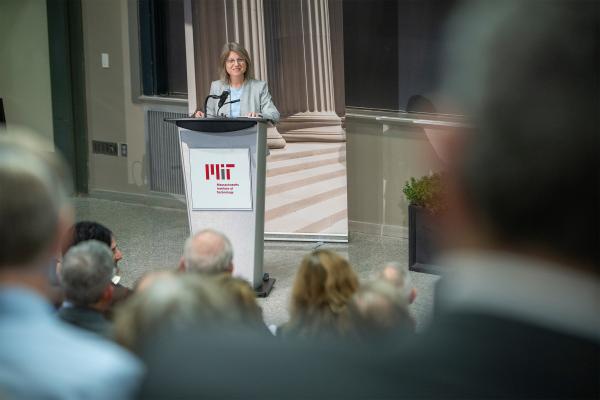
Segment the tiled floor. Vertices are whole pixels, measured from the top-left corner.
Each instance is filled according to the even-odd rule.
[[[145,272],[176,267],[181,256],[184,241],[189,232],[186,211],[89,198],[75,198],[74,203],[76,208],[77,220],[95,220],[108,226],[115,234],[124,257],[120,264],[123,278],[122,283],[131,287]],[[259,300],[263,308],[266,322],[270,324],[280,324],[286,321],[288,317],[287,306],[292,284],[301,259],[310,250],[319,246],[337,251],[348,258],[361,280],[369,279],[387,261],[407,262],[407,240],[376,236],[350,232],[349,244],[277,242],[265,242],[264,270],[278,280],[269,298]],[[433,289],[437,276],[412,272],[413,282],[419,292],[412,309],[420,329],[430,318],[433,301]]]

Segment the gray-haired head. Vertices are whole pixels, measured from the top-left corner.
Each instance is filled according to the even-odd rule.
[[[60,272],[61,283],[65,291],[65,297],[74,304],[80,306],[88,306],[98,302],[101,298],[107,286],[111,284],[111,279],[113,275],[115,266],[110,248],[105,244],[96,240],[89,240],[78,244],[70,249],[66,254],[63,260]]]
[[[157,277],[141,291],[136,292],[117,312],[115,320],[115,337],[118,343],[134,351],[138,351],[144,337],[162,331],[187,329],[200,325],[203,331],[222,328],[234,324],[239,324],[241,317],[230,293],[222,288],[213,277],[206,277],[195,274],[165,274]]]
[[[380,335],[395,332],[399,330],[406,332],[414,332],[415,322],[409,311],[409,302],[407,298],[399,293],[398,288],[390,281],[383,279],[378,279],[362,284],[354,295],[350,306],[351,314],[356,325],[357,332],[360,336],[367,337]]]
[[[49,256],[50,246],[56,243],[60,218],[65,216],[68,205],[67,191],[69,187],[69,177],[64,162],[59,155],[48,150],[49,146],[42,139],[25,130],[13,129],[9,133],[0,135],[0,244],[0,268],[9,267],[37,266],[46,261],[40,258]]]
[[[377,278],[388,282],[393,286],[399,295],[410,303],[414,300],[414,288],[408,266],[395,262],[388,262],[378,274]]]
[[[222,233],[211,229],[207,229],[199,232],[186,240],[184,251],[184,265],[186,271],[213,274],[217,273],[230,272],[233,270],[233,249],[229,239]]]

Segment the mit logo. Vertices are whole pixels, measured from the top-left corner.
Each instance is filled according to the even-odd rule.
[[[235,167],[235,164],[205,164],[205,172],[206,180],[210,180],[211,177],[215,177],[217,181],[218,180],[230,180],[231,178],[230,173],[231,169]]]

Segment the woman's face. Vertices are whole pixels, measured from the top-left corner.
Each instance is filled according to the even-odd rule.
[[[247,65],[246,67],[246,62],[242,56],[236,52],[230,51],[225,63],[226,65],[226,71],[229,75],[230,79],[242,77],[243,78],[246,71]]]

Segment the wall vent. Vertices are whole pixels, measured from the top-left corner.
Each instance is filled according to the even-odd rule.
[[[184,118],[189,115],[183,113],[149,110],[147,113],[147,127],[148,143],[149,165],[150,190],[158,192],[183,195],[185,192],[179,145],[178,130],[177,126],[173,123],[164,121],[165,118]]]
[[[114,142],[108,142],[93,140],[92,143],[92,154],[100,154],[114,156],[118,156],[118,144]]]

